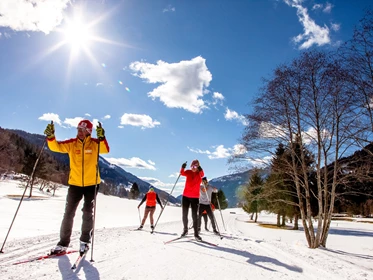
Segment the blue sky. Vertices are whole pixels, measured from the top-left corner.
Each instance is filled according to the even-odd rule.
[[[76,124],[83,118],[103,124],[111,150],[106,159],[159,188],[169,190],[174,186],[182,162],[199,159],[208,179],[232,173],[226,159],[233,153],[241,152],[239,140],[244,130],[245,121],[243,115],[251,111],[250,103],[257,94],[263,77],[268,77],[275,67],[298,56],[302,50],[313,48],[324,50],[333,49],[352,37],[353,28],[363,16],[369,0],[332,0],[326,1],[302,0],[194,0],[185,1],[143,0],[92,0],[80,1],[56,0],[52,1],[0,0],[0,75],[2,106],[0,113],[0,126],[4,128],[19,129],[34,133],[42,134],[47,123],[52,120],[56,123],[56,138],[60,140],[76,137]],[[179,195],[184,187],[181,179],[172,194]]]

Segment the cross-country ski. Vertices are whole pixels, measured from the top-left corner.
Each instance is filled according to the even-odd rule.
[[[55,254],[47,254],[35,257],[33,257],[26,259],[18,261],[14,263],[11,264],[15,265],[22,264],[26,263],[31,262],[53,258],[62,256],[78,252],[77,250],[69,250],[61,253]]]

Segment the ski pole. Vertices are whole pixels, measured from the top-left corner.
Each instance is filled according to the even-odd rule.
[[[98,186],[97,181],[98,183],[99,164],[100,143],[101,141],[99,138],[98,141],[98,145],[97,156],[96,175],[95,189],[94,206],[93,222],[92,235],[92,243],[91,258],[90,262],[94,262],[93,258],[94,240],[95,223],[96,217],[96,212],[97,198]],[[102,127],[100,122],[98,122],[98,126],[101,128]]]
[[[20,201],[14,216],[8,231],[2,246],[0,250],[0,253],[3,253],[3,249],[7,240],[7,239],[12,227],[23,200],[27,189],[29,185],[31,180],[33,180],[34,173],[38,164],[38,163],[43,151],[44,151],[45,144],[47,143],[47,136],[44,141],[41,149],[38,156],[33,168],[32,174],[30,176]],[[53,124],[53,121],[51,121],[51,124]]]
[[[189,225],[189,229],[192,229],[193,227],[193,222],[192,220],[190,227]]]
[[[179,175],[171,191],[168,196],[167,200],[158,217],[153,229],[152,228],[151,234],[153,233],[161,216],[169,201],[171,195],[181,175],[181,173],[179,173]],[[185,164],[187,163],[186,161]]]
[[[141,226],[141,220],[140,209],[138,207],[138,211],[140,224]]]
[[[223,226],[226,232],[226,229],[224,221],[222,214],[222,213],[219,200],[218,194],[216,195],[217,197],[217,201],[219,209],[220,212],[223,225]]]

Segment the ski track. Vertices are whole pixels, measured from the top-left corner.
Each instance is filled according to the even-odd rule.
[[[96,229],[95,236],[93,263],[91,259],[92,247],[75,272],[70,269],[79,254],[71,254],[59,257],[17,265],[10,265],[16,261],[25,259],[29,256],[38,256],[46,253],[58,242],[58,234],[49,235],[12,241],[4,248],[4,254],[0,254],[0,274],[7,274],[7,280],[30,279],[39,279],[43,280],[56,279],[87,279],[91,280],[100,279],[179,279],[183,280],[194,279],[229,279],[220,276],[219,271],[234,270],[235,279],[282,279],[295,280],[300,278],[305,279],[327,279],[331,280],[342,279],[373,279],[373,269],[361,267],[361,272],[357,275],[348,272],[348,266],[353,267],[351,271],[356,272],[357,259],[345,263],[345,267],[330,266],[334,269],[327,271],[322,264],[328,262],[334,263],[339,254],[326,250],[316,249],[310,253],[309,249],[294,242],[290,247],[280,241],[266,241],[242,235],[239,229],[240,221],[236,215],[230,215],[226,220],[227,232],[219,223],[219,228],[226,237],[222,238],[209,232],[202,230],[201,237],[207,241],[219,245],[216,247],[185,238],[165,245],[162,243],[178,236],[181,232],[181,222],[171,222],[158,225],[155,232],[151,234],[149,229],[134,231],[133,227]],[[72,238],[72,247],[77,246],[79,234],[74,232]],[[164,266],[160,267],[158,259],[154,264],[152,260],[162,258]],[[181,254],[184,262],[175,262]],[[193,237],[193,230],[189,230],[189,237]],[[132,252],[129,256],[126,252]]]
[[[344,279],[354,279],[358,280],[365,279],[370,279],[367,275],[372,275],[373,269],[359,265],[359,259],[357,258],[348,262],[341,258],[336,254],[327,250],[320,249],[311,249],[299,245],[297,241],[294,242],[290,248],[286,243],[271,241],[242,239],[248,241],[254,241],[253,246],[256,246],[265,251],[267,256],[273,255],[282,260],[286,259],[288,262],[292,262],[300,267],[305,271],[307,270],[312,271],[312,273],[308,272],[307,275],[313,274],[313,277],[308,279],[337,279],[335,280]],[[230,218],[228,226],[231,232],[235,232],[238,236],[241,232],[237,228],[236,224],[240,222],[238,218]],[[340,263],[342,260],[345,264],[345,268],[352,265],[352,269],[344,269],[338,265],[329,266],[325,267],[323,263]],[[355,271],[356,266],[360,267],[362,271],[356,276]],[[242,238],[232,236],[236,241]],[[311,250],[317,254],[310,254],[310,250]],[[331,271],[325,270],[330,267],[332,267]]]

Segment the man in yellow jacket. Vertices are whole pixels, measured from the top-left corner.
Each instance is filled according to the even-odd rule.
[[[104,129],[100,126],[96,127],[97,138],[91,138],[93,124],[88,120],[83,120],[79,122],[77,129],[77,137],[64,141],[57,141],[54,134],[54,127],[53,123],[48,125],[44,132],[48,139],[47,143],[51,151],[68,154],[70,162],[70,171],[68,183],[69,187],[66,202],[65,211],[60,230],[60,240],[55,248],[51,249],[51,254],[59,254],[65,252],[70,243],[70,238],[72,233],[73,221],[75,213],[80,201],[84,196],[84,200],[80,241],[80,252],[82,253],[88,250],[88,244],[90,242],[93,226],[93,211],[96,192],[96,183],[98,188],[101,180],[98,169],[98,152],[104,154],[109,152],[109,147],[105,135]]]

